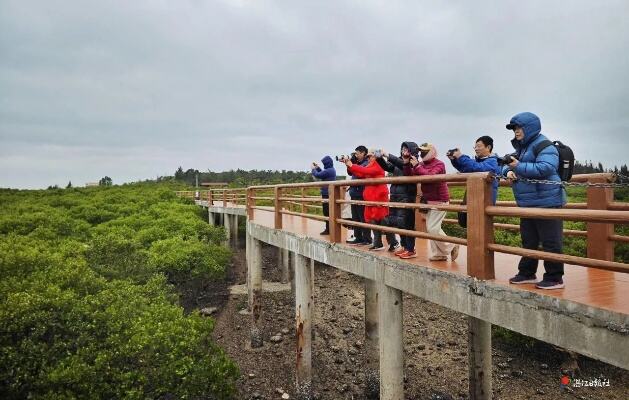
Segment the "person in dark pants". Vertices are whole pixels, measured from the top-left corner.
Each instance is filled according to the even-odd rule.
[[[366,228],[354,227],[354,239],[347,241],[348,245],[363,245],[370,246],[372,243],[371,230]],[[361,145],[356,148],[354,153],[355,163],[363,167],[367,166],[369,162],[367,155],[368,150],[365,146]],[[352,221],[365,223],[364,210],[364,205],[351,204]],[[349,191],[351,200],[363,201],[364,199],[363,194],[364,186],[350,186]],[[348,175],[350,175],[352,179],[361,179],[351,173],[348,168]]]
[[[325,181],[336,181],[336,172],[334,167],[332,158],[329,156],[324,156],[321,161],[323,165],[323,169],[316,163],[312,163],[312,175],[316,178]],[[322,186],[320,190],[321,195],[323,199],[329,199],[328,186]],[[329,203],[322,203],[323,211],[323,215],[329,218]],[[320,233],[322,235],[329,235],[329,221],[325,221],[325,230]]]
[[[511,163],[503,167],[502,174],[512,181],[512,187],[517,205],[523,207],[559,208],[566,204],[566,194],[562,185],[529,183],[517,178],[539,179],[557,182],[561,182],[558,172],[559,156],[557,149],[551,145],[540,150],[536,149],[539,144],[547,139],[541,132],[541,121],[534,113],[524,112],[514,116],[506,126],[507,130],[513,130],[515,138],[511,141],[516,151]],[[537,250],[540,244],[545,252],[562,253],[563,220],[549,220],[530,218],[521,218],[520,231],[523,248]],[[522,257],[518,266],[519,273],[508,281],[513,284],[536,283],[536,287],[540,289],[559,289],[564,287],[563,277],[564,271],[564,264],[558,262],[544,261],[545,272],[542,281],[537,282],[536,275],[538,263],[537,259]]]
[[[388,153],[383,151],[377,159],[382,168],[394,176],[404,176],[404,164],[409,164],[411,155],[417,157],[419,154],[419,148],[417,144],[409,141],[401,143],[400,152],[400,157]],[[408,230],[415,230],[415,209],[395,208],[392,207],[385,222],[387,226]],[[392,184],[390,188],[390,202],[415,203],[417,194],[417,184]],[[401,247],[395,245],[398,243],[389,243],[389,250],[399,257],[404,259],[416,257],[415,248],[415,237],[402,235],[400,237]]]

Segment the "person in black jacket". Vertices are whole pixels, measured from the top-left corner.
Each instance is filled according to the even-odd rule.
[[[384,170],[396,176],[404,176],[404,165],[409,163],[411,156],[418,157],[419,153],[419,146],[414,142],[409,141],[401,143],[400,157],[388,153],[383,151],[377,161]],[[415,230],[415,210],[413,209],[391,207],[389,215],[385,221],[386,225],[402,229]],[[417,184],[392,184],[390,188],[390,202],[415,203],[417,194]],[[415,248],[415,237],[409,236],[400,236],[402,247],[396,246],[397,242],[390,245],[389,250],[401,258],[406,259],[416,257]]]
[[[354,230],[354,238],[347,241],[348,244],[353,245],[372,245],[371,229],[355,227]],[[365,146],[361,145],[356,148],[353,157],[358,165],[365,167],[369,162],[367,158],[368,149]],[[352,221],[365,223],[364,212],[364,205],[351,204]],[[349,191],[351,200],[363,201],[364,199],[363,194],[364,186],[350,186]],[[348,169],[347,173],[354,179],[361,179],[352,175]]]

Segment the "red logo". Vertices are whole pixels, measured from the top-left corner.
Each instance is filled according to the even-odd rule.
[[[570,383],[570,377],[565,375],[561,377],[561,385],[564,386],[568,386]]]

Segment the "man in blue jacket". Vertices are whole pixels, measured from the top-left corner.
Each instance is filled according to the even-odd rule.
[[[321,159],[323,165],[323,169],[316,163],[312,163],[312,174],[314,177],[323,181],[336,181],[336,172],[334,167],[332,158],[330,156],[326,156]],[[320,192],[323,199],[329,199],[328,185],[320,187]],[[323,215],[329,218],[329,203],[323,203]],[[321,235],[329,235],[329,221],[325,221],[325,230],[321,232]]]
[[[492,154],[493,148],[493,139],[489,136],[481,136],[476,140],[474,149],[475,151],[475,158],[473,159],[468,156],[461,153],[460,149],[456,149],[453,153],[448,155],[454,168],[463,173],[482,172],[492,172],[497,175],[501,175],[501,168],[499,167],[496,154]],[[496,179],[492,185],[492,199],[494,205],[497,198],[497,192],[499,183]]]
[[[541,149],[537,147],[542,141],[548,140],[541,132],[541,121],[534,113],[524,112],[514,116],[506,126],[507,130],[513,130],[515,137],[511,142],[516,152],[511,163],[503,167],[502,174],[512,181],[512,187],[517,205],[521,207],[558,208],[566,204],[566,194],[564,188],[559,184],[540,184],[523,181],[519,178],[538,179],[556,182],[561,182],[558,172],[559,156],[557,149],[551,145]],[[563,221],[558,219],[554,220],[545,219],[521,218],[520,231],[523,248],[537,250],[540,242],[544,251],[556,253],[562,253]],[[540,289],[559,289],[564,287],[563,277],[564,271],[563,263],[544,261],[545,273],[541,282],[537,282],[536,275],[538,260],[523,256],[519,263],[519,273],[508,281],[513,284],[536,283],[536,287]]]

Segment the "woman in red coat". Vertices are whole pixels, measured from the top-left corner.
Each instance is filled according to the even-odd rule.
[[[345,161],[349,172],[353,175],[359,178],[385,178],[385,172],[377,162],[374,155],[375,150],[370,148],[367,155],[369,162],[365,167],[353,163],[349,160]],[[363,196],[365,201],[370,201],[389,202],[389,192],[386,184],[378,184],[376,185],[365,185]],[[365,206],[364,214],[366,223],[381,225],[383,220],[389,213],[388,207],[384,206]],[[374,240],[373,245],[368,249],[378,251],[383,250],[384,246],[382,242],[382,232],[374,230]],[[387,234],[387,241],[393,244],[396,240],[394,234]]]

